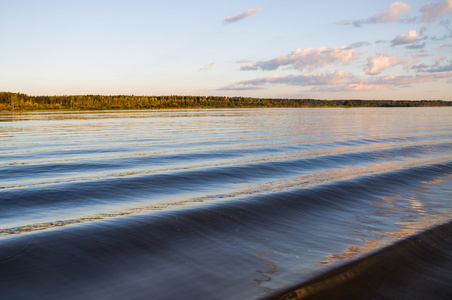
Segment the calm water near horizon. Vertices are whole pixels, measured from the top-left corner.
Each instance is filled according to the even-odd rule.
[[[375,253],[385,253],[385,260],[376,255],[377,265],[383,265],[401,253],[410,259],[410,263],[392,266],[400,279],[397,283],[385,281],[385,272],[377,273],[371,268],[352,269],[356,277],[372,275],[372,290],[356,292],[363,299],[412,299],[433,295],[438,299],[447,299],[452,293],[452,107],[431,108],[323,108],[215,109],[0,113],[0,289],[3,299],[252,299],[277,297],[340,267],[347,268],[351,262],[363,261],[367,263]],[[415,234],[419,239],[419,246],[403,246],[403,241]],[[405,282],[424,282],[414,288]]]

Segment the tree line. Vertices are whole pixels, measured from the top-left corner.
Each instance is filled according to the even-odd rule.
[[[210,96],[185,96],[175,95],[165,96],[103,95],[76,95],[54,96],[30,96],[22,93],[0,92],[0,111],[55,110],[98,110],[121,109],[165,109],[188,108],[248,108],[271,107],[420,107],[443,106],[452,106],[452,101],[434,100],[358,100],[354,99],[338,100],[262,98],[240,97]]]

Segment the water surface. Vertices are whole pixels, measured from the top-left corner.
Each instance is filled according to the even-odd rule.
[[[279,296],[332,271],[347,268],[351,263],[367,259],[382,249],[392,249],[411,236],[433,233],[446,245],[452,237],[440,226],[450,226],[452,211],[452,108],[391,108],[227,109],[67,112],[0,113],[0,288],[5,299],[229,299],[254,299]],[[371,293],[378,299],[406,288],[402,283],[389,288],[383,283]],[[431,285],[446,296],[451,282],[435,277]],[[431,270],[417,246],[408,250],[421,256],[415,264]],[[444,263],[452,258],[450,251],[442,252],[437,258]],[[450,268],[439,272],[452,279]],[[391,258],[378,256],[382,262]]]

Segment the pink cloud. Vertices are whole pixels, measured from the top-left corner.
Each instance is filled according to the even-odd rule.
[[[391,57],[385,54],[380,54],[368,58],[368,62],[365,71],[366,74],[371,75],[375,75],[379,74],[384,70],[393,66],[397,65],[402,64],[406,67],[411,63],[409,60],[401,59],[402,58]]]
[[[250,64],[245,64],[247,65],[242,65],[241,68],[241,70],[249,71],[250,70],[257,70],[257,69],[254,65]]]
[[[247,81],[242,81],[235,83],[219,89],[220,90],[257,90],[264,89],[263,84],[255,83],[247,83]]]
[[[398,36],[395,37],[391,42],[392,46],[400,45],[403,44],[407,44],[415,42],[419,37],[419,35],[416,30],[410,30],[408,34],[402,34]]]
[[[214,67],[215,63],[216,62],[213,62],[209,64],[205,64],[204,67],[200,68],[199,71],[206,71],[210,70]]]
[[[355,50],[344,47],[333,47],[331,48],[323,47],[315,49],[311,48],[303,49],[298,49],[286,55],[281,55],[275,58],[265,61],[260,61],[253,65],[248,65],[241,70],[255,70],[259,69],[264,70],[275,70],[283,66],[291,66],[300,71],[307,69],[311,71],[315,69],[334,64],[348,64],[354,61],[359,57],[359,53]]]
[[[411,6],[405,3],[401,2],[393,2],[386,10],[380,11],[375,15],[376,22],[377,21],[382,23],[394,21],[397,18],[402,14],[410,10]]]
[[[361,79],[359,82],[346,84],[337,86],[333,86],[324,88],[320,87],[314,87],[311,91],[322,91],[326,92],[343,91],[366,91],[395,88],[409,86],[413,84],[419,84],[436,81],[439,79],[452,77],[452,72],[442,74],[424,74],[404,75],[396,74],[382,77],[367,79]]]
[[[432,3],[430,2],[426,4],[423,4],[421,10],[422,14],[421,16],[421,20],[425,22],[431,22],[435,20],[435,19],[444,15],[448,13],[452,15],[452,0],[448,0],[446,1],[441,1],[436,3]]]
[[[264,89],[267,84],[281,84],[293,86],[302,86],[306,87],[311,86],[310,91],[321,91],[325,92],[344,91],[366,91],[377,90],[387,88],[392,88],[405,87],[414,84],[419,84],[436,81],[440,79],[452,77],[452,72],[437,74],[428,73],[409,75],[394,74],[393,75],[369,78],[359,78],[352,74],[344,72],[342,69],[334,72],[316,73],[313,74],[307,73],[300,75],[278,76],[262,77],[250,80],[243,80],[222,88],[219,90],[249,90]]]
[[[239,21],[249,16],[257,13],[261,11],[263,9],[259,8],[256,8],[258,9],[249,9],[244,12],[245,13],[240,13],[236,15],[227,17],[227,18],[222,21],[225,23],[231,23]]]
[[[337,24],[342,25],[352,25],[356,27],[360,27],[364,24],[385,23],[394,21],[404,13],[410,10],[411,6],[405,3],[401,2],[394,2],[385,10],[380,11],[374,16],[366,19],[354,20],[344,20],[337,23]]]
[[[301,75],[297,75],[281,76],[276,75],[268,77],[260,77],[255,79],[249,80],[243,80],[229,86],[222,88],[222,90],[235,90],[263,88],[265,84],[284,84],[293,86],[332,85],[343,84],[349,82],[354,82],[357,80],[355,76],[342,70],[339,70],[334,72],[316,73],[313,74],[307,73]]]
[[[444,55],[441,54],[437,55],[434,59],[435,63],[441,63],[442,61],[446,60],[446,57]]]
[[[238,63],[249,63],[253,61],[246,59],[243,57],[239,60],[235,62]]]

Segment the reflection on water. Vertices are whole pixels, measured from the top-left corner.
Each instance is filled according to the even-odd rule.
[[[429,193],[426,187],[431,187],[437,184],[441,184],[452,178],[452,175],[446,175],[430,181],[423,182],[413,190],[404,192],[409,195],[416,195],[416,197],[405,197],[401,195],[387,196],[373,196],[383,201],[368,201],[378,209],[367,212],[369,215],[378,216],[379,222],[384,222],[384,219],[392,219],[387,223],[397,225],[397,231],[383,232],[379,232],[376,239],[364,239],[362,245],[351,245],[342,253],[336,254],[330,253],[326,256],[327,260],[314,262],[323,265],[328,265],[337,260],[349,260],[358,257],[358,256],[412,235],[424,228],[428,228],[436,224],[449,220],[452,215],[452,209],[444,210],[440,216],[436,211],[427,211],[423,208],[424,204],[416,199],[421,199],[425,201],[425,205],[429,205],[430,199],[424,196]],[[357,226],[369,227],[376,220],[361,217],[357,217]]]
[[[451,219],[452,211],[452,127],[451,108],[352,108],[348,109],[242,109],[74,112],[0,113],[0,279],[0,288],[5,299],[150,299],[254,299],[268,296],[351,262],[356,261]],[[358,274],[346,271],[335,277],[337,282],[344,282]]]
[[[263,259],[267,261],[267,262],[266,266],[270,268],[267,270],[263,270],[257,269],[254,271],[260,275],[261,275],[260,278],[253,279],[253,281],[260,285],[265,282],[269,282],[272,278],[271,275],[277,272],[278,272],[278,270],[274,264],[270,261],[269,262],[270,253],[267,249],[263,248],[260,250],[265,254],[256,254],[256,256]],[[266,292],[272,291],[271,290],[271,289],[267,287],[262,285],[262,289]]]

